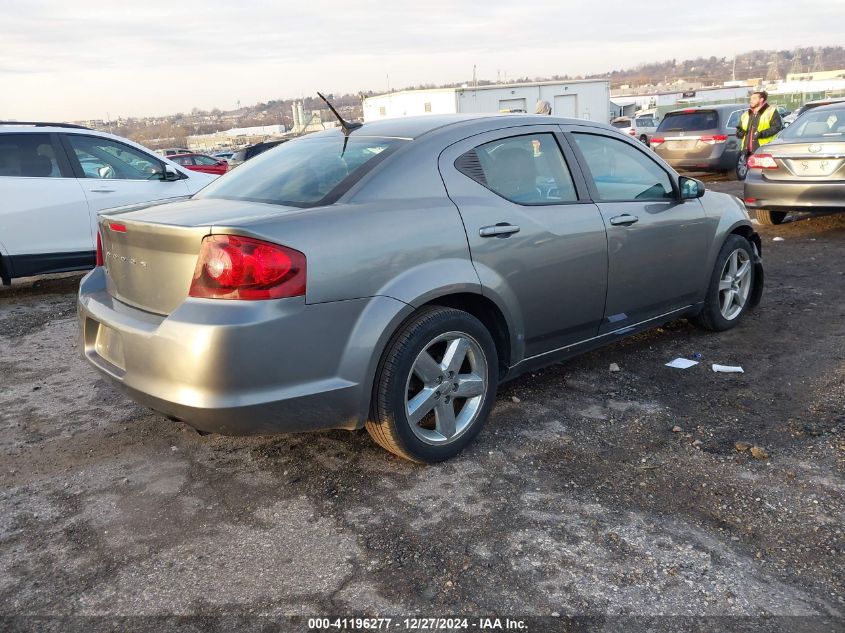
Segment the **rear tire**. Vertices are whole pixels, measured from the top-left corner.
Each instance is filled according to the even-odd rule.
[[[472,315],[456,309],[433,306],[421,311],[405,324],[388,345],[376,377],[371,415],[365,426],[372,438],[384,448],[403,458],[422,463],[434,463],[449,459],[464,449],[480,432],[495,402],[498,379],[498,357],[492,336],[483,324]]]
[[[762,209],[756,209],[756,220],[762,225],[780,225],[784,220],[787,214],[786,212],[771,211]]]
[[[748,310],[752,303],[755,278],[754,250],[748,240],[736,234],[729,236],[723,245],[716,260],[702,310],[698,315],[689,319],[693,324],[700,328],[712,331],[724,331],[735,327],[744,313]]]
[[[737,179],[735,180],[744,181],[746,177],[748,169],[747,166],[747,157],[745,153],[740,153],[737,159],[736,165],[733,171],[733,176]]]

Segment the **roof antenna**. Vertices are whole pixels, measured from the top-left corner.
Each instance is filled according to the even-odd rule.
[[[318,96],[324,101],[338,120],[343,131],[344,137],[343,147],[340,155],[341,159],[344,156],[347,146],[349,138],[349,134],[354,130],[360,128],[363,124],[359,122],[347,122],[337,111],[323,94],[317,91]]]
[[[343,118],[323,94],[317,91],[318,96],[325,102],[331,111],[338,120],[345,136],[347,136],[354,130],[360,128],[363,124],[359,122],[346,122]]]

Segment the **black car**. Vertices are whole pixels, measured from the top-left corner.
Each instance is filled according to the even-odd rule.
[[[230,167],[234,167],[278,145],[287,141],[289,139],[278,139],[276,140],[264,141],[248,147],[236,151],[228,160]]]

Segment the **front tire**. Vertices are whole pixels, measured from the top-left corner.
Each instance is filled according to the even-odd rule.
[[[754,254],[751,244],[743,236],[731,235],[724,243],[717,258],[702,310],[697,316],[690,319],[693,324],[703,329],[714,331],[724,331],[735,327],[751,303],[755,279]]]
[[[780,225],[784,220],[787,214],[786,212],[772,211],[761,209],[757,209],[755,213],[756,214],[756,218],[761,225]]]
[[[383,357],[376,379],[372,411],[365,427],[374,440],[384,448],[402,457],[416,462],[433,463],[449,459],[464,449],[482,429],[495,401],[498,378],[498,359],[495,344],[487,328],[474,316],[456,309],[433,306],[418,313],[394,336]]]

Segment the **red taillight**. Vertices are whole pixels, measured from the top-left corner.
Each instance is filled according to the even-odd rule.
[[[96,241],[96,253],[95,266],[100,267],[104,265],[104,257],[101,236],[98,230]]]
[[[752,169],[779,169],[778,165],[773,156],[768,154],[753,154],[747,158],[747,168]]]
[[[227,235],[210,235],[203,239],[189,294],[193,297],[225,299],[258,300],[302,296],[306,290],[306,256],[302,253],[290,248],[246,237]]]
[[[719,143],[724,143],[728,140],[726,135],[702,135],[699,139],[703,142],[712,145]]]
[[[650,142],[650,143],[652,147],[660,145],[664,143],[666,139],[659,137],[653,137]]]
[[[747,197],[749,198],[745,198],[744,202],[747,204],[751,204],[756,203],[757,199],[752,197]]]
[[[688,108],[683,110],[684,113],[695,113],[696,111],[696,110],[692,108]]]
[[[632,136],[636,136],[637,134],[636,130],[634,129],[630,129],[628,133],[628,134]]]
[[[111,231],[118,232],[126,232],[126,227],[123,223],[110,222],[108,225]]]

